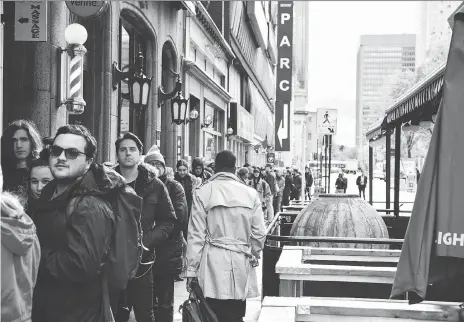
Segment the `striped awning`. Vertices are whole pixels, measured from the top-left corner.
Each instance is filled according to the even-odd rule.
[[[444,76],[446,68],[446,62],[428,75],[399,98],[391,107],[386,110],[386,120],[388,124],[390,124],[400,119],[436,98],[440,91],[444,81]]]

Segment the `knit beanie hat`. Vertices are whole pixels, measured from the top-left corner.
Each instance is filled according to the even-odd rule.
[[[147,163],[153,161],[160,161],[165,167],[165,162],[164,158],[160,152],[159,147],[158,149],[157,145],[153,145],[147,153],[144,158],[144,162]]]

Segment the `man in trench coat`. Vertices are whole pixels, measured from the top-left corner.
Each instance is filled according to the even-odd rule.
[[[197,278],[207,302],[216,315],[219,322],[236,322],[243,321],[246,309],[246,298],[258,296],[257,278],[255,269],[265,240],[264,218],[261,205],[261,201],[257,192],[243,183],[235,174],[236,158],[232,152],[226,150],[217,154],[215,162],[216,174],[198,188],[194,194],[193,206],[188,229],[187,256],[187,289],[190,290],[190,284],[193,278]]]

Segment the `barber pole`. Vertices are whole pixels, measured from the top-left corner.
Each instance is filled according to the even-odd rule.
[[[82,80],[82,72],[80,66],[80,62],[82,61],[82,57],[78,56],[76,56],[71,59],[70,66],[70,94],[69,92],[70,97],[77,97],[79,94],[79,89],[81,88]]]
[[[84,57],[87,51],[83,45],[70,45],[67,50],[70,59],[69,64],[69,87],[68,96],[66,104],[68,111],[72,114],[79,114],[83,113],[86,104],[83,98],[83,77],[84,61]]]

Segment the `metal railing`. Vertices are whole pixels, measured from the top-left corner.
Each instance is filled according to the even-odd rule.
[[[287,245],[292,246],[300,246],[306,243],[313,242],[357,244],[389,245],[393,249],[400,249],[404,240],[396,238],[363,238],[341,237],[305,236],[290,236],[290,230],[296,217],[301,212],[297,211],[286,211],[277,213],[266,229],[266,238],[263,253],[262,296],[279,296],[279,276],[275,272],[275,267],[282,251],[283,246]],[[385,219],[396,221],[390,216],[381,216]]]

